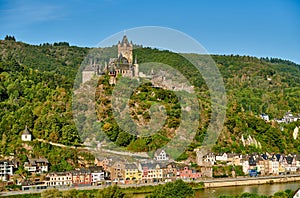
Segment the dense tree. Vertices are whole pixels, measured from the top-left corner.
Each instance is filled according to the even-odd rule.
[[[60,197],[60,193],[58,189],[52,188],[54,189],[49,189],[42,191],[41,196],[43,198],[58,198]]]
[[[192,188],[187,184],[181,180],[177,180],[174,182],[168,182],[167,184],[161,185],[156,187],[153,193],[150,193],[152,194],[146,197],[153,198],[174,198],[172,197],[183,198],[194,197],[194,192]]]
[[[16,40],[14,36],[6,35],[4,39],[4,40],[11,41],[16,41]]]
[[[124,198],[128,197],[126,195],[119,186],[115,185],[108,187],[102,190],[99,190],[96,196],[98,198],[106,198],[110,197],[111,198]]]
[[[81,135],[90,136],[82,132],[89,131],[100,141],[106,137],[117,144],[133,151],[145,151],[154,150],[166,144],[173,136],[175,131],[180,124],[181,108],[178,102],[178,97],[172,91],[156,88],[146,83],[137,88],[129,100],[130,114],[134,124],[144,126],[150,122],[150,109],[153,104],[159,104],[165,107],[167,118],[164,126],[153,135],[145,137],[140,137],[122,130],[114,118],[111,103],[111,96],[115,87],[109,85],[109,76],[104,76],[98,80],[104,89],[97,89],[96,95],[98,123],[77,129],[73,121],[71,101],[74,78],[80,65],[84,59],[89,49],[70,46],[63,42],[55,45],[48,44],[37,46],[30,45],[20,42],[10,42],[8,38],[0,41],[0,120],[1,154],[8,155],[13,152],[23,155],[28,155],[27,151],[22,150],[20,136],[26,124],[31,131],[35,139],[38,138],[67,145],[77,145],[81,142],[78,131]],[[280,125],[274,123],[266,123],[257,116],[261,113],[266,113],[272,118],[281,118],[288,110],[296,114],[300,112],[299,102],[300,86],[299,65],[291,62],[277,59],[262,59],[246,56],[226,56],[214,55],[213,58],[222,75],[226,88],[228,102],[227,109],[227,116],[224,128],[213,150],[217,152],[262,152],[267,151],[300,153],[300,138],[293,139],[292,131],[300,122]],[[203,78],[183,56],[170,52],[147,48],[134,49],[134,56],[139,57],[138,63],[160,62],[171,66],[185,76],[195,87],[195,93],[198,97],[200,108],[200,121],[196,136],[187,149],[189,153],[201,145],[205,137],[211,116],[211,102],[209,91]],[[58,149],[47,144],[36,143],[29,143],[35,148],[34,155],[48,157],[55,168],[61,162],[67,162],[75,167],[77,162],[71,158],[78,156],[76,151]],[[246,137],[255,137],[261,144],[261,148],[249,145],[243,146],[241,136]],[[105,56],[116,55],[116,47],[100,49],[99,53]],[[87,115],[81,114],[78,118],[82,123],[90,119]],[[89,108],[89,104],[83,104],[80,109],[85,110]],[[103,134],[99,134],[98,126],[102,128]],[[185,158],[190,155],[186,153],[180,157]],[[60,153],[60,157],[55,156],[55,152]],[[190,54],[196,58],[200,55]],[[199,56],[204,59],[208,56]]]

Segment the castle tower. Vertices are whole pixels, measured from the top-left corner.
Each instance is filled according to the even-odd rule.
[[[132,50],[133,52],[133,46],[131,41],[129,44],[129,42],[126,35],[124,35],[122,40],[123,41],[118,43],[118,59],[121,56],[126,58],[127,59],[129,64],[132,64],[133,62],[133,55]]]
[[[137,55],[135,58],[135,61],[133,65],[134,67],[134,77],[137,78],[139,77],[139,66],[137,62]]]

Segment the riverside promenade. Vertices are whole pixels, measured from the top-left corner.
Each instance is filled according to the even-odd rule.
[[[296,182],[300,181],[300,176],[299,174],[296,174],[292,175],[273,176],[255,177],[250,177],[230,178],[214,179],[202,180],[204,183],[205,188],[212,188],[221,187],[234,186],[253,185],[267,184],[280,183],[292,182]]]

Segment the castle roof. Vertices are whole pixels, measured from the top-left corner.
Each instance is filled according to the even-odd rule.
[[[122,40],[121,45],[125,45],[123,44],[129,45],[129,43],[128,39],[126,35],[124,35]]]

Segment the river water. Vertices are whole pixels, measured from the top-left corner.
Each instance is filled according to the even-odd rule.
[[[257,185],[240,186],[224,187],[216,188],[212,188],[201,190],[196,191],[195,198],[217,198],[221,195],[237,195],[241,194],[245,192],[253,193],[261,195],[272,195],[277,192],[279,191],[283,191],[289,189],[294,191],[300,188],[300,182],[292,182],[290,183],[269,184]],[[146,194],[138,194],[140,195],[135,195],[134,198],[145,198]]]

